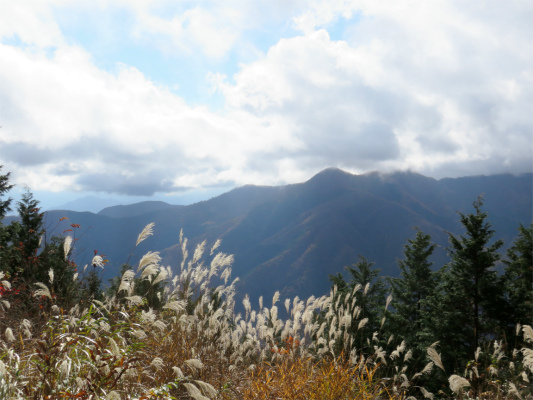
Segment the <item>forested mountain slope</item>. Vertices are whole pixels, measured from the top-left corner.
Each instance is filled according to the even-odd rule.
[[[271,296],[275,290],[282,290],[282,296],[322,294],[330,289],[328,275],[343,271],[344,266],[355,263],[362,254],[386,275],[398,275],[397,261],[407,240],[414,237],[416,227],[432,236],[432,240],[439,245],[434,256],[435,268],[440,268],[446,261],[447,232],[462,234],[457,212],[472,212],[472,203],[479,195],[484,194],[484,208],[499,238],[509,245],[516,235],[519,224],[529,225],[532,220],[532,175],[499,175],[437,180],[413,173],[406,173],[353,175],[337,169],[326,169],[304,183],[276,187],[244,186],[209,200],[186,206],[173,206],[163,203],[148,202],[108,208],[97,214],[66,211],[51,211],[46,213],[46,226],[49,234],[69,233],[75,235],[75,260],[82,266],[90,261],[96,249],[109,259],[104,276],[104,283],[119,272],[121,264],[127,261],[139,233],[147,223],[155,222],[154,235],[139,245],[129,263],[134,263],[147,251],[161,251],[164,263],[179,269],[181,255],[177,246],[180,228],[194,244],[206,238],[210,243],[222,238],[221,250],[235,255],[233,275],[241,278],[240,291],[255,298],[260,295]],[[70,225],[79,223],[80,229]]]

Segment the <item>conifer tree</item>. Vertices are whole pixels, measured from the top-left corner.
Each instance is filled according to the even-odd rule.
[[[8,197],[5,201],[1,198],[15,186],[9,183],[9,179],[10,173],[5,174],[1,174],[2,167],[4,166],[0,165],[0,223],[5,216],[7,212],[11,210],[10,206],[12,199]]]
[[[429,312],[427,303],[424,301],[434,292],[437,285],[438,273],[433,272],[431,268],[433,263],[429,260],[436,246],[431,241],[431,237],[418,230],[414,239],[408,239],[404,252],[404,259],[397,261],[401,271],[399,278],[389,278],[393,297],[392,306],[394,310],[389,316],[390,320],[388,326],[390,330],[405,340],[409,348],[417,348],[420,353],[425,353],[425,349],[432,343],[431,339],[423,338],[423,326],[425,315]]]
[[[507,250],[507,259],[503,261],[506,265],[505,275],[506,289],[506,296],[509,302],[509,323],[513,325],[517,323],[529,325],[533,322],[533,223],[527,228],[520,224],[519,233],[512,246]],[[513,328],[510,332],[514,332]]]
[[[487,214],[481,210],[483,203],[481,196],[472,204],[476,212],[466,215],[459,213],[461,222],[466,232],[457,237],[450,233],[449,238],[450,242],[449,253],[451,261],[443,272],[440,287],[428,298],[427,305],[433,310],[424,327],[432,333],[436,340],[440,340],[440,344],[449,373],[463,369],[467,360],[473,359],[477,348],[495,337],[501,330],[501,322],[505,308],[503,298],[503,282],[494,268],[500,257],[497,251],[504,245],[501,240],[493,241],[494,232],[487,220]]]
[[[360,256],[358,262],[350,266],[344,267],[349,274],[350,280],[347,282],[340,273],[329,278],[333,284],[337,286],[337,298],[353,292],[354,288],[359,285],[360,289],[355,292],[356,304],[360,309],[358,316],[358,320],[368,319],[367,323],[359,330],[357,325],[352,325],[349,331],[354,335],[357,330],[357,335],[355,345],[360,349],[365,349],[372,338],[373,333],[381,330],[381,323],[384,313],[384,309],[386,293],[386,286],[380,274],[381,269],[377,268],[373,268],[374,263],[368,261],[365,257]]]

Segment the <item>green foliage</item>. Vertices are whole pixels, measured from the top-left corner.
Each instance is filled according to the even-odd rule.
[[[0,224],[0,269],[11,278],[17,295],[15,301],[30,314],[35,314],[38,310],[31,298],[37,282],[44,283],[50,286],[50,292],[62,306],[69,307],[75,304],[80,296],[77,280],[73,279],[76,266],[68,259],[70,248],[65,255],[65,238],[59,237],[53,237],[47,240],[43,222],[44,215],[39,209],[39,201],[34,198],[28,188],[18,203],[17,208],[19,219],[6,226]],[[7,190],[13,186],[7,184],[8,175],[1,176],[2,186],[1,192]]]
[[[387,291],[384,280],[380,275],[380,268],[373,268],[374,263],[370,262],[364,257],[360,256],[358,263],[344,267],[349,274],[349,280],[347,283],[340,273],[329,278],[336,287],[335,301],[343,302],[346,301],[354,301],[359,308],[358,317],[362,320],[367,319],[367,323],[360,327],[353,325],[349,328],[348,332],[353,335],[358,334],[354,345],[361,349],[367,348],[371,348],[371,342],[374,332],[381,331],[382,320],[384,316],[385,306],[385,299]],[[353,294],[348,298],[348,294]]]
[[[506,267],[505,273],[506,295],[511,307],[509,307],[509,316],[511,321],[523,324],[529,324],[533,319],[533,223],[528,228],[520,224],[518,236],[511,247],[507,250],[507,260],[504,260]]]
[[[433,296],[428,299],[428,305],[433,309],[433,315],[427,320],[425,329],[431,332],[436,340],[440,340],[442,348],[447,355],[444,361],[450,371],[458,371],[462,369],[467,360],[471,359],[478,348],[502,333],[502,321],[507,308],[503,296],[503,283],[495,268],[500,256],[498,251],[503,245],[502,240],[492,241],[494,233],[487,219],[487,214],[481,210],[483,204],[482,197],[473,203],[475,212],[467,215],[460,214],[460,220],[466,232],[459,237],[449,234],[450,242],[449,254],[452,261],[442,273],[441,284]]]
[[[425,352],[426,348],[433,342],[432,338],[424,337],[423,327],[425,318],[431,311],[425,301],[428,297],[433,294],[438,284],[439,274],[432,271],[432,264],[429,260],[436,246],[431,241],[431,237],[418,230],[414,239],[408,239],[404,252],[404,259],[397,261],[400,268],[400,277],[388,279],[393,297],[392,303],[393,311],[388,313],[387,330],[397,335],[404,339],[409,347],[416,349],[416,359]]]
[[[5,200],[1,198],[15,186],[9,183],[9,179],[10,173],[4,174],[1,173],[3,166],[0,165],[0,223],[5,216],[7,212],[11,210],[10,206],[12,201],[11,197]]]

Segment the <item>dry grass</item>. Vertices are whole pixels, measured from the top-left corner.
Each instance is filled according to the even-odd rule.
[[[390,395],[380,379],[375,378],[380,365],[370,367],[364,363],[352,366],[342,357],[334,360],[320,360],[286,357],[280,363],[265,363],[251,372],[249,382],[243,390],[242,400],[272,400],[276,399],[285,400],[351,400],[392,399],[399,398],[398,396]]]

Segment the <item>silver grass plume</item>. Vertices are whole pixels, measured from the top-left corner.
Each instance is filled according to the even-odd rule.
[[[425,399],[426,398],[432,400],[433,400],[434,396],[434,394],[427,391],[424,387],[420,387],[420,389]]]
[[[15,338],[11,329],[12,328],[6,328],[5,333],[6,342],[11,342],[15,341]]]
[[[218,394],[215,388],[210,384],[202,381],[197,380],[193,381],[195,382],[205,395],[211,397],[211,398],[215,398]]]
[[[203,364],[200,360],[196,359],[190,359],[185,361],[185,364],[194,371],[199,370],[203,368]]]
[[[532,327],[528,325],[525,325],[522,327],[524,339],[526,342],[533,342],[533,329]]]
[[[164,364],[163,360],[159,357],[156,357],[152,360],[151,365],[154,369],[155,369],[159,371],[160,370],[163,368]]]
[[[517,389],[515,384],[511,382],[509,382],[510,389],[509,390],[509,394],[514,394],[518,399],[522,400],[522,397]]]
[[[40,282],[38,282],[34,284],[40,288],[41,289],[36,290],[33,295],[36,297],[40,296],[44,296],[50,298],[48,299],[52,299],[51,293],[46,285]]]
[[[273,296],[272,303],[272,305],[275,305],[278,301],[280,296],[280,292],[278,291],[276,291]]]
[[[364,295],[366,296],[368,292],[370,287],[370,283],[369,282],[365,285],[364,289],[363,294]]]
[[[136,246],[150,236],[153,235],[153,228],[155,224],[156,223],[152,222],[145,226],[145,227],[140,233],[136,242]]]
[[[198,400],[208,400],[210,399],[202,395],[199,389],[194,385],[190,383],[183,383],[188,393],[193,399]]]
[[[138,306],[142,304],[143,300],[144,299],[140,296],[137,295],[133,296],[128,296],[124,298],[131,303],[133,306]]]
[[[386,300],[385,310],[387,310],[387,309],[391,302],[393,298],[392,294],[389,294],[389,295]]]
[[[102,256],[98,255],[95,255],[92,260],[91,264],[95,267],[99,267],[103,269],[104,269],[104,265]],[[84,268],[84,272],[87,267],[87,264]]]
[[[159,252],[154,252],[150,251],[144,255],[141,259],[138,266],[137,271],[138,272],[142,269],[151,265],[157,265],[161,261],[161,257],[159,256]]]
[[[457,375],[451,375],[449,378],[450,389],[455,393],[459,394],[462,389],[470,386],[470,383],[466,379],[461,377]]]
[[[166,269],[165,268],[161,268],[159,272],[159,273],[154,280],[153,279],[152,285],[154,285],[158,283],[167,279],[168,275],[168,273]]]
[[[148,279],[151,283],[152,277],[152,276],[158,273],[159,271],[159,267],[155,264],[149,264],[143,271],[140,277],[142,279]]]
[[[205,239],[204,241],[197,245],[194,253],[192,263],[194,264],[199,261],[203,254],[205,249],[206,241]]]
[[[66,236],[63,243],[64,256],[66,260],[68,257],[69,252],[70,254],[71,247],[73,240],[72,236]]]
[[[533,349],[523,348],[522,347],[521,351],[523,354],[523,366],[529,369],[533,374]]]
[[[125,291],[129,293],[131,292],[131,287],[133,283],[133,279],[136,273],[132,270],[126,270],[123,275],[121,279],[121,283],[118,289],[118,293],[119,293],[124,290]]]
[[[445,372],[444,366],[443,366],[440,355],[437,352],[434,347],[429,347],[427,350],[428,357],[429,357],[431,361]]]
[[[219,240],[218,238],[215,243],[212,247],[210,251],[210,255],[213,255],[215,250],[220,246],[221,242],[220,238]]]

